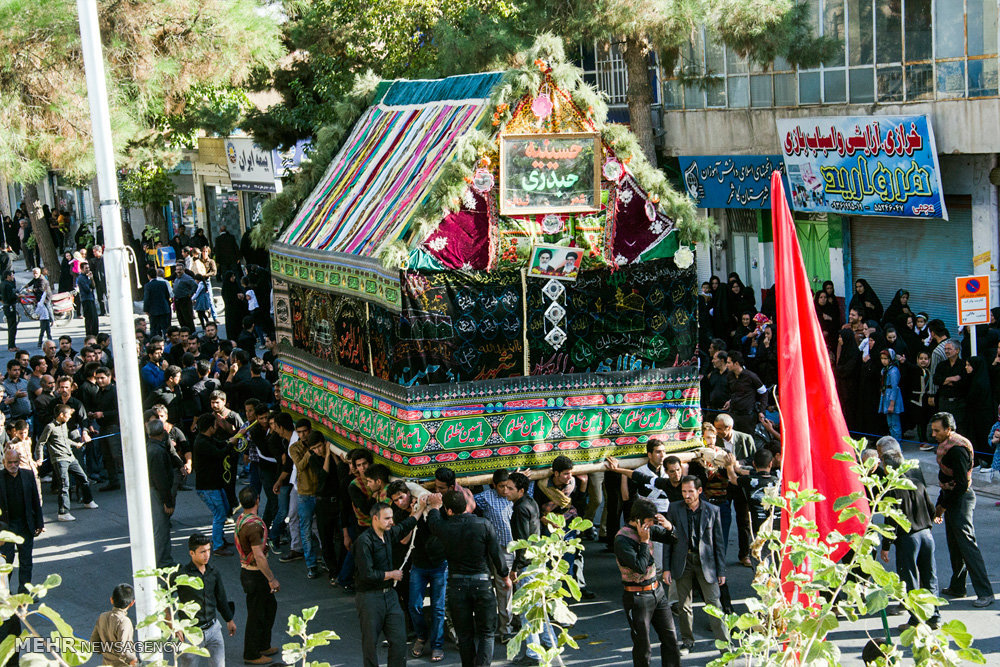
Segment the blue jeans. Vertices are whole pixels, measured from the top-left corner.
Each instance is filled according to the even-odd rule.
[[[283,532],[286,528],[285,520],[288,514],[290,495],[293,486],[287,483],[279,489],[277,507],[277,512],[271,525],[269,531],[270,538],[277,544]]]
[[[901,414],[886,414],[886,417],[890,436],[891,436],[898,441],[902,441]]]
[[[436,568],[425,568],[411,567],[409,582],[409,612],[413,626],[418,638],[430,643],[432,649],[443,649],[443,639],[446,603],[446,592],[448,565],[446,561]],[[431,624],[429,635],[424,612],[424,594],[428,584],[430,588],[430,602]]]
[[[212,546],[213,550],[220,550],[224,545],[224,534],[225,520],[229,516],[228,505],[224,490],[220,489],[200,490],[195,491],[211,512],[213,516],[212,525]]]
[[[521,654],[526,653],[528,657],[538,659],[541,657],[528,645],[540,643],[545,648],[550,648],[555,646],[555,637],[554,632],[551,626],[548,622],[544,622],[540,633],[529,633],[522,645],[522,649]],[[532,577],[527,576],[523,577],[519,577],[515,583],[515,591],[530,583]],[[527,624],[526,614],[522,614],[522,627]]]
[[[208,651],[210,655],[206,657],[199,656],[192,654],[181,654],[178,658],[178,667],[197,667],[204,661],[210,663],[212,667],[225,667],[225,647],[221,622],[216,619],[208,629],[203,630],[203,641],[200,646]]]
[[[314,568],[317,564],[317,558],[312,541],[312,527],[317,501],[316,496],[298,494],[298,513],[300,538],[305,561],[308,568]]]

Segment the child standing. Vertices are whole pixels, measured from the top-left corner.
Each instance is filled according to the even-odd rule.
[[[101,653],[103,659],[101,664],[119,667],[128,667],[137,663],[137,656],[126,648],[133,642],[133,624],[127,612],[134,602],[134,589],[129,584],[119,584],[113,591],[110,599],[113,606],[112,610],[102,613],[95,624],[90,640],[94,647],[94,653]]]
[[[885,349],[880,351],[880,357],[883,368],[881,372],[881,395],[878,413],[885,414],[888,425],[890,435],[898,441],[902,439],[901,419],[900,415],[904,412],[904,403],[900,386],[900,372],[893,349]]]
[[[98,504],[94,502],[88,478],[72,451],[75,448],[80,449],[84,445],[70,439],[67,424],[74,410],[70,405],[60,404],[54,410],[53,421],[46,425],[39,438],[39,444],[47,449],[54,471],[60,481],[59,506],[57,520],[62,521],[75,521],[75,517],[70,514],[70,481],[71,477],[81,491],[83,506],[90,509],[98,509]]]

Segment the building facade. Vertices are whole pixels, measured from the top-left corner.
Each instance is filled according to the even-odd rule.
[[[935,138],[948,219],[795,212],[797,228],[814,288],[831,279],[839,295],[849,298],[855,279],[866,278],[886,305],[899,287],[911,290],[911,303],[956,329],[954,276],[988,273],[996,306],[999,256],[997,187],[1000,182],[1000,96],[998,92],[998,5],[997,0],[806,0],[815,33],[836,37],[842,45],[831,61],[812,69],[797,69],[780,60],[768,67],[746,62],[703,30],[688,43],[677,71],[671,78],[656,72],[660,95],[653,113],[659,146],[670,159],[688,156],[774,156],[783,153],[778,121],[796,118],[926,116]],[[735,271],[758,292],[774,284],[770,213],[766,207],[705,208],[719,228],[711,243],[698,248],[701,277]],[[603,89],[609,77],[594,77]]]

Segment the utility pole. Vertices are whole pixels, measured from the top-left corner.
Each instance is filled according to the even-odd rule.
[[[112,343],[116,363],[117,390],[133,573],[155,568],[151,504],[144,432],[140,399],[139,368],[135,361],[136,350],[128,248],[124,245],[105,76],[96,0],[77,0],[92,126],[100,204],[105,243],[104,258],[108,280]],[[140,622],[153,612],[156,579],[148,577],[134,577],[137,617]],[[140,628],[139,641],[149,638],[152,628]]]

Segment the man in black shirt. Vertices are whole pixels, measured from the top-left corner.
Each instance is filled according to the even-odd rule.
[[[223,664],[225,659],[225,647],[221,626],[216,617],[218,613],[226,623],[229,636],[234,636],[237,628],[234,620],[234,607],[228,599],[221,575],[209,562],[212,552],[211,541],[209,537],[200,533],[193,533],[188,540],[190,560],[173,576],[182,575],[201,580],[203,586],[199,590],[185,584],[177,587],[178,601],[183,604],[194,602],[199,606],[195,619],[203,634],[203,640],[200,646],[209,652],[209,660],[214,664]],[[192,654],[184,654],[179,657],[178,664],[182,667],[189,667],[197,664],[200,658]]]
[[[976,541],[973,519],[976,498],[971,486],[971,471],[973,456],[973,448],[969,440],[955,432],[955,417],[949,412],[938,412],[930,420],[931,437],[938,443],[937,458],[940,469],[939,480],[941,491],[937,502],[935,523],[945,522],[947,540],[952,570],[952,577],[948,588],[941,590],[941,594],[950,597],[964,597],[967,574],[971,579],[978,598],[972,605],[985,608],[994,602],[994,595],[983,557]]]
[[[212,514],[212,549],[217,555],[224,556],[232,555],[232,551],[226,546],[224,535],[225,522],[230,514],[230,508],[225,493],[224,471],[226,460],[231,451],[231,446],[217,435],[219,417],[212,413],[207,413],[197,418],[197,433],[193,448],[193,464],[196,482],[196,492]]]
[[[675,543],[676,539],[671,524],[659,513],[653,502],[644,498],[637,498],[632,504],[628,523],[618,531],[615,540],[615,553],[624,588],[623,603],[633,642],[632,654],[634,667],[649,667],[651,655],[649,632],[651,624],[660,639],[662,664],[680,667],[680,657],[667,596],[658,580],[658,571],[651,547],[652,540],[664,543]]]
[[[44,522],[35,476],[30,469],[20,467],[20,454],[12,447],[6,450],[3,459],[5,472],[0,473],[0,528],[21,536],[24,541],[20,544],[6,542],[0,545],[0,552],[7,564],[13,564],[15,547],[19,558],[18,593],[26,593],[26,585],[31,581],[33,561],[32,557],[33,541],[43,530]]]
[[[493,525],[486,519],[466,512],[467,500],[460,491],[450,490],[443,495],[435,494],[428,497],[428,523],[433,534],[441,539],[449,564],[448,600],[447,605],[458,639],[459,649],[463,667],[491,664],[498,613],[497,603],[490,572],[490,563],[506,587],[510,587],[509,569],[502,555]],[[439,510],[443,504],[448,520],[443,519]]]
[[[730,398],[722,407],[733,416],[736,430],[745,433],[753,433],[763,407],[761,403],[768,390],[757,375],[744,367],[743,355],[738,351],[730,351],[728,355],[727,369],[729,374],[729,384]]]
[[[412,531],[416,524],[416,515],[423,510],[423,502],[415,504],[411,516],[398,525],[394,526],[392,509],[386,503],[378,502],[371,507],[371,530],[364,531],[355,542],[355,600],[361,625],[363,660],[364,667],[378,667],[377,643],[380,634],[384,634],[389,644],[388,667],[401,667],[406,665],[406,638],[405,619],[393,586],[403,578],[402,571],[393,568],[393,545],[402,536]]]
[[[743,497],[749,508],[753,537],[774,511],[774,526],[780,530],[780,514],[778,509],[765,503],[764,499],[769,488],[780,487],[780,479],[771,473],[771,465],[773,461],[773,454],[767,449],[760,449],[753,456],[754,471],[746,475],[738,475],[738,491]]]
[[[511,531],[513,540],[528,540],[530,536],[540,534],[540,519],[538,504],[527,492],[531,482],[525,474],[518,472],[509,474],[509,479],[503,486],[506,498],[513,503],[512,515],[510,521]],[[538,632],[529,634],[524,640],[520,653],[512,664],[525,665],[536,665],[540,662],[538,654],[528,645],[540,643],[544,648],[550,648],[555,645],[555,637],[550,624],[544,622]],[[530,561],[525,557],[526,549],[520,549],[515,552],[512,568],[512,578],[516,576],[515,585],[518,589],[530,582],[532,578],[521,575],[530,565]],[[529,623],[525,614],[521,614],[522,626]]]
[[[121,445],[116,386],[112,381],[112,374],[109,368],[102,366],[96,370],[95,379],[98,391],[94,401],[94,409],[91,414],[96,420],[101,437],[100,443],[103,461],[108,478],[108,483],[99,489],[103,492],[120,489],[119,474],[123,467],[123,457]]]
[[[896,570],[908,590],[925,589],[937,597],[938,587],[935,566],[935,545],[931,530],[934,506],[927,491],[922,471],[919,466],[905,472],[905,477],[914,485],[914,489],[895,489],[889,494],[900,501],[897,509],[911,522],[908,531],[890,519],[886,520],[895,530],[894,537],[883,537],[881,555],[882,561],[888,563],[889,549],[896,544]],[[882,465],[886,468],[899,468],[903,462],[903,457],[899,443],[889,435],[879,439],[876,445]],[[936,630],[940,624],[940,615],[936,607],[934,613],[927,621],[929,627]],[[919,625],[919,620],[911,614],[908,623],[902,627]]]

